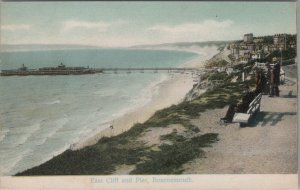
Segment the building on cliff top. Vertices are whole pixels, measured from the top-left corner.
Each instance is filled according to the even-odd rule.
[[[278,49],[285,50],[287,49],[286,40],[286,34],[276,34],[273,36],[273,40],[274,50],[280,50]]]
[[[253,33],[247,33],[249,34],[244,34],[244,38],[243,39],[244,43],[253,43]]]

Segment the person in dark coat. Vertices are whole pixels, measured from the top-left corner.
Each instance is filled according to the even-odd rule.
[[[265,87],[267,84],[266,77],[262,69],[257,69],[256,72],[256,85],[255,94],[258,95],[260,93],[264,93],[265,91]]]
[[[275,90],[274,85],[274,68],[272,67],[270,67],[269,72],[270,75],[269,78],[270,92],[269,90],[270,94],[269,97],[273,97],[275,93],[274,88]]]
[[[275,56],[272,61],[273,62],[273,66],[274,67],[270,68],[270,97],[277,96],[279,96],[279,87],[278,87],[280,84],[280,63],[279,63],[277,58]]]
[[[278,59],[275,63],[273,71],[274,73],[274,88],[275,96],[279,97],[277,96],[279,96],[279,92],[280,78],[280,72],[281,68],[280,67],[280,62],[279,64]]]
[[[222,118],[220,119],[226,123],[231,123],[233,119],[236,109],[237,104],[231,104],[228,109],[224,118]]]

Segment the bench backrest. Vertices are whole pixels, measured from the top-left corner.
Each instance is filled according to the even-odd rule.
[[[262,95],[262,93],[259,93],[253,100],[249,105],[249,108],[246,113],[248,114],[252,114],[257,111],[257,110],[260,106]]]

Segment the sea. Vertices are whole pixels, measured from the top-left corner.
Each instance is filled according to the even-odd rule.
[[[160,83],[168,77],[166,72],[157,72],[142,72],[117,72],[103,73],[88,75],[48,76],[20,76],[0,77],[0,175],[12,175],[38,165],[65,151],[74,143],[96,131],[107,128],[117,118],[130,111],[151,101],[152,94]],[[110,49],[97,48],[93,49],[68,49],[36,51],[32,50],[4,52],[0,52],[0,70],[19,68],[23,64],[32,69],[43,67],[55,67],[62,63],[68,66],[79,66],[97,68],[103,68],[164,67],[177,67],[200,56],[194,53],[178,51],[134,49]]]

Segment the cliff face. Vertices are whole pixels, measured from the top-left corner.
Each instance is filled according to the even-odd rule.
[[[132,46],[132,48],[168,48],[172,47],[177,48],[183,48],[200,47],[204,47],[215,46],[219,48],[220,49],[224,49],[225,45],[231,42],[229,41],[208,41],[206,42],[184,42],[172,43],[156,44],[142,45]]]
[[[233,64],[232,60],[229,58],[230,52],[231,54],[230,50],[227,50],[227,48],[224,48],[224,49],[210,59],[205,63],[206,67],[220,67],[227,66]]]
[[[218,84],[212,83],[210,80],[209,82],[210,74],[208,73],[201,76],[201,80],[193,86],[193,88],[186,94],[185,101],[190,101],[198,97],[205,92],[208,89]],[[205,62],[205,67],[225,67],[231,65],[232,63],[228,56],[230,53],[230,51],[225,48],[223,50],[218,53],[210,59]]]
[[[206,90],[205,86],[202,85],[204,84],[200,82],[200,83],[195,84],[191,90],[187,93],[184,99],[184,101],[190,101],[198,97],[205,92],[206,92],[207,88]]]

